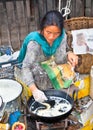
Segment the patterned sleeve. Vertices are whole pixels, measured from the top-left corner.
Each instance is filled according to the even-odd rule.
[[[65,33],[65,36],[60,45],[58,49],[57,50],[57,51],[55,55],[55,60],[57,64],[60,64],[68,62],[67,61],[67,54],[66,50],[67,46],[67,37]]]
[[[33,66],[33,65],[36,61],[36,58],[38,54],[39,48],[37,43],[36,45],[36,43],[32,41],[28,44],[27,49],[27,50],[24,61],[23,62],[22,73],[23,79],[26,85],[27,83],[28,86],[31,85],[34,81],[33,75],[31,70]]]

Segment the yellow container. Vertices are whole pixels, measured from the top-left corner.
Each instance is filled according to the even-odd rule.
[[[87,76],[83,79],[75,82],[74,84],[78,89],[79,87],[78,96],[79,99],[89,95],[90,85],[90,76]]]
[[[10,127],[8,123],[5,124],[1,123],[0,124],[0,130],[9,130]]]
[[[81,130],[93,130],[93,123],[92,123],[88,125],[87,125],[80,129]]]

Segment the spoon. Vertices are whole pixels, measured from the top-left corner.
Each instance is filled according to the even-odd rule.
[[[37,109],[45,109],[53,107],[55,104],[55,100],[46,100],[43,102],[39,102],[35,101],[31,106],[31,110],[33,111]]]

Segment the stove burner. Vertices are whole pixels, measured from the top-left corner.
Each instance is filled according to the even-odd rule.
[[[68,119],[64,119],[66,120],[63,120],[57,123],[54,123],[50,124],[36,121],[36,124],[37,130],[62,130],[62,129],[66,130],[68,126]]]

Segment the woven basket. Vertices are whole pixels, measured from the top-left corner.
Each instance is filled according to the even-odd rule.
[[[73,18],[70,19],[66,20],[65,21],[65,27],[67,31],[75,30],[88,28],[92,28],[93,26],[93,18],[91,17],[77,17]]]
[[[66,30],[67,36],[67,41],[70,48],[70,50],[74,51],[72,50],[74,49],[70,46],[72,46],[72,42],[73,38],[71,32],[71,30],[76,30],[89,28],[93,28],[93,18],[91,17],[74,17],[76,18],[72,18],[64,21],[64,26]],[[83,54],[79,55],[79,64],[80,62],[79,66],[76,67],[76,71],[82,74],[85,74],[90,72],[90,69],[93,64],[93,55],[89,54]]]

